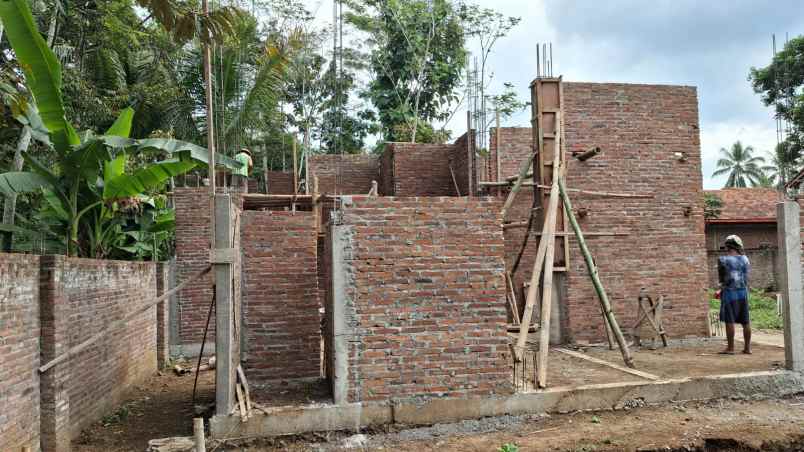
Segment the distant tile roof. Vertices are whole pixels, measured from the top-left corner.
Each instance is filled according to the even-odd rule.
[[[779,192],[772,188],[727,188],[719,190],[705,190],[704,194],[713,194],[720,198],[723,203],[719,216],[712,219],[707,219],[708,222],[728,222],[732,223],[741,222],[762,222],[775,221],[776,215],[776,205],[780,198]]]

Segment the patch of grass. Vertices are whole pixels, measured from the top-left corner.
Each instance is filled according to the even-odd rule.
[[[749,294],[749,310],[752,327],[759,329],[781,330],[783,326],[781,316],[777,315],[776,308],[776,299],[772,294],[768,294],[760,290],[751,290]],[[719,313],[720,305],[720,301],[714,298],[715,289],[709,289],[709,305],[712,312]]]
[[[595,424],[599,424],[601,423],[601,419],[597,416],[596,415],[592,417],[591,422]]]
[[[120,424],[124,422],[128,418],[131,413],[130,408],[126,405],[122,405],[113,413],[109,415],[103,417],[101,421],[103,426],[106,427],[115,424]]]
[[[517,445],[513,443],[506,443],[501,446],[498,450],[498,452],[519,452],[519,450]]]

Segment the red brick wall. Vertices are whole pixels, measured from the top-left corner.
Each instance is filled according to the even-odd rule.
[[[378,189],[380,196],[394,196],[394,149],[395,143],[390,143],[386,145],[385,150],[380,158],[380,177]]]
[[[351,229],[351,253],[343,264],[352,277],[346,295],[354,309],[354,319],[348,320],[361,340],[349,343],[349,401],[361,401],[430,396],[461,397],[511,392],[507,334],[502,231],[499,225],[499,201],[488,199],[453,198],[382,198],[357,200],[343,211],[342,224]]]
[[[393,178],[392,183],[394,196],[456,196],[454,185],[450,172],[450,162],[453,146],[449,144],[393,143],[389,145],[389,151],[393,152]]]
[[[612,84],[564,83],[564,125],[567,154],[599,145],[603,153],[585,163],[569,158],[566,181],[569,187],[598,191],[650,194],[650,199],[603,198],[571,193],[574,209],[586,209],[590,215],[579,220],[582,230],[589,232],[625,232],[628,236],[588,237],[587,241],[621,325],[631,325],[635,320],[637,295],[643,286],[655,297],[663,293],[668,304],[665,314],[666,329],[671,336],[702,335],[706,333],[704,292],[708,276],[705,247],[696,89],[692,87]],[[570,242],[570,260],[563,330],[566,339],[602,339],[604,333],[597,299],[574,237]],[[523,159],[532,149],[532,131],[527,128],[502,128],[500,162],[502,178],[516,174]],[[539,238],[531,234],[514,278],[518,287],[529,277]],[[509,265],[520,251],[526,235],[523,229],[508,229],[506,233],[506,257]],[[518,201],[506,220],[515,221],[526,218],[532,197]],[[688,158],[686,162],[678,162],[673,152],[684,152]],[[496,163],[496,141],[493,133],[491,161]],[[691,216],[683,215],[686,207],[691,208]],[[535,224],[536,232],[543,226]]]
[[[582,151],[598,145],[603,151],[600,155],[585,162],[569,159],[568,186],[583,189],[648,194],[654,195],[651,199],[598,198],[579,195],[572,196],[575,208],[586,208],[590,214],[579,221],[584,231],[622,231],[631,234],[624,237],[597,237],[588,241],[619,320],[624,325],[633,324],[637,313],[636,300],[641,286],[655,296],[665,295],[665,330],[673,337],[705,334],[708,305],[705,301],[706,267],[697,93],[695,87],[646,85],[564,83],[564,123],[567,152]],[[572,240],[568,284],[569,333],[576,338],[603,338],[603,328],[593,289],[577,245]],[[674,157],[675,152],[685,153],[688,161],[680,162]],[[692,211],[688,217],[683,211],[688,208]]]
[[[267,171],[268,179],[268,193],[273,194],[294,194],[293,185],[293,172],[271,171]]]
[[[66,382],[69,394],[70,422],[73,437],[77,436],[81,430],[113,409],[121,402],[126,391],[134,385],[142,382],[156,371],[156,308],[153,307],[70,359],[69,364],[70,377]],[[96,333],[99,329],[136,311],[156,296],[157,285],[155,263],[146,263],[66,258],[60,260],[60,272],[57,276],[69,315],[64,321],[70,348],[76,346]]]
[[[192,188],[181,188],[177,187],[174,192],[174,202],[176,213],[175,241],[176,245],[176,279],[179,284],[209,265],[210,229],[210,199],[208,187]],[[208,311],[212,296],[213,272],[210,272],[206,277],[189,285],[178,294],[179,326],[180,344],[201,344]],[[214,343],[215,317],[213,312],[211,319],[207,342]]]
[[[473,139],[473,134],[464,134],[456,140],[452,146],[450,158],[457,182],[459,188],[462,196],[467,196],[473,188],[477,186],[476,165],[474,154],[470,157],[467,147],[468,145],[467,140]],[[471,182],[469,172],[472,171]]]
[[[314,175],[319,177],[319,191],[323,194],[344,194],[348,195],[361,194],[367,194],[371,188],[373,179],[379,183],[380,177],[380,156],[360,154],[356,155],[320,155],[310,156],[308,160],[311,185]]]
[[[314,218],[310,212],[258,211],[244,211],[242,215],[241,240],[243,254],[245,331],[247,336],[246,349],[246,370],[250,380],[265,381],[320,377],[320,325],[317,259],[317,241]]]
[[[35,256],[16,254],[0,254],[0,328],[0,405],[0,451],[19,451],[24,446],[30,446],[32,450],[37,450],[39,445],[39,424],[40,420],[39,401],[40,393],[38,368],[40,361],[39,336],[39,258]]]

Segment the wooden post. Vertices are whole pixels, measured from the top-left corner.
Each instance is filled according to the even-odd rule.
[[[194,440],[195,446],[195,452],[206,452],[205,445],[204,419],[200,417],[193,419]]]
[[[320,200],[319,185],[319,181],[318,176],[313,176],[313,194],[312,200],[313,204],[314,220],[316,224],[316,231],[317,235],[320,232],[322,219],[322,210]]]
[[[556,230],[559,196],[559,190],[557,184],[561,174],[561,163],[560,140],[556,137],[553,153],[552,184],[548,206],[548,227],[539,241],[547,241],[545,254],[544,275],[544,283],[541,303],[539,352],[537,358],[537,383],[540,388],[546,388],[546,378],[550,336],[550,326],[552,303],[552,291],[553,271],[555,255]],[[556,123],[556,136],[561,128]]]
[[[472,151],[474,138],[473,136],[471,122],[471,111],[467,111],[467,163],[468,179],[467,196],[472,198],[473,194],[472,186],[473,176],[473,153]]]
[[[501,178],[500,157],[501,144],[500,140],[501,136],[500,127],[500,114],[499,109],[495,109],[496,120],[495,139],[496,177],[495,181],[499,182]]]
[[[581,251],[583,255],[595,289],[607,320],[614,334],[624,359],[626,366],[633,368],[634,364],[621,330],[613,314],[610,303],[599,277],[598,271],[573,211],[569,197],[567,195],[563,179],[559,177],[558,184],[561,197],[570,222],[578,240]]]
[[[264,188],[263,193],[268,194],[269,192],[268,170],[267,155],[263,154],[262,158],[263,176],[263,185],[264,183],[263,190]],[[263,150],[264,152],[264,148],[263,146]]]
[[[298,181],[297,152],[296,139],[294,135],[292,142],[293,174],[294,194],[298,194]]]
[[[547,285],[549,276],[550,292],[544,292],[542,298],[542,328],[545,323],[544,313],[547,312],[547,332],[540,331],[540,341],[539,358],[540,364],[537,371],[542,375],[542,369],[546,370],[546,356],[549,343],[549,318],[552,289],[552,279],[556,218],[559,196],[557,184],[560,167],[560,153],[556,150],[553,161],[553,184],[544,221],[543,232],[539,244],[528,291],[525,307],[521,321],[521,327],[515,350],[517,360],[521,360],[526,341],[538,289],[540,276],[543,264],[545,268],[545,286]],[[523,167],[520,176],[527,172],[527,167]],[[547,338],[544,345],[541,344],[545,334]],[[540,378],[540,385],[545,380]],[[545,263],[549,254],[549,262]],[[521,182],[521,176],[517,182]],[[548,277],[548,268],[550,273]]]

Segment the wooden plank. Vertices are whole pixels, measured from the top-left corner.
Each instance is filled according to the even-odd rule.
[[[552,299],[552,290],[555,244],[555,233],[557,217],[557,209],[559,198],[558,182],[561,169],[560,160],[560,152],[554,152],[551,196],[548,205],[549,224],[545,234],[541,239],[547,242],[547,249],[545,254],[544,283],[541,306],[539,348],[537,358],[537,383],[539,388],[545,388],[547,384],[547,363],[549,348]]]
[[[449,168],[454,186],[457,196],[461,197],[460,189],[458,185],[454,171],[452,166],[450,162],[449,167]]]
[[[246,420],[248,417],[248,412],[246,408],[244,395],[242,387],[240,384],[237,384],[235,388],[238,401],[238,405],[240,414],[242,420]]]
[[[246,408],[248,413],[250,413],[252,408],[252,402],[250,398],[250,389],[243,369],[241,365],[238,365],[236,371],[244,392]]]
[[[517,302],[514,288],[514,284],[510,274],[511,273],[505,272],[506,285],[509,289],[510,301],[513,313],[512,317],[515,325],[519,325],[520,321]]]
[[[661,380],[661,377],[656,375],[630,368],[625,367],[603,360],[575,351],[562,348],[555,348],[554,350],[558,352],[594,363],[608,367],[642,378],[653,381]]]
[[[294,194],[298,194],[298,179],[297,156],[297,148],[295,135],[293,136],[292,145],[293,171],[293,180],[294,188],[293,190]]]

